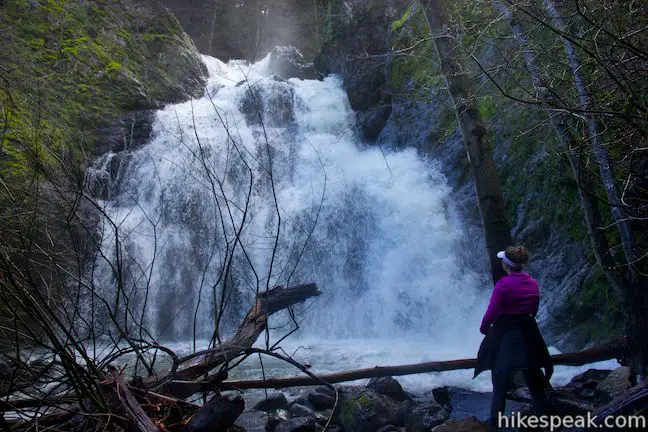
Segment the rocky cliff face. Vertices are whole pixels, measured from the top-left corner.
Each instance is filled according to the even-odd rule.
[[[86,191],[86,168],[101,154],[126,150],[144,142],[148,138],[154,110],[168,103],[181,101],[203,93],[206,70],[192,41],[182,30],[177,20],[166,9],[138,1],[94,2],[79,0],[12,0],[0,2],[0,145],[0,208],[2,251],[15,260],[25,273],[34,272],[34,289],[47,289],[48,298],[57,299],[58,283],[67,280],[66,272],[78,273],[93,246],[97,210],[80,194]]]
[[[95,3],[73,0],[37,1],[15,0],[0,6],[0,20],[7,25],[2,33],[2,64],[8,66],[3,89],[12,98],[4,100],[13,112],[11,128],[17,134],[25,132],[31,124],[27,117],[34,115],[47,118],[52,129],[62,130],[73,125],[92,135],[92,143],[97,145],[96,154],[102,154],[107,148],[101,136],[106,132],[108,141],[114,140],[112,133],[114,126],[122,123],[121,117],[126,113],[159,108],[167,103],[178,102],[203,93],[206,70],[191,40],[182,30],[177,20],[165,8],[133,1]],[[52,131],[53,139],[62,137]],[[38,99],[36,106],[30,105]]]
[[[403,2],[387,0],[380,2],[335,1],[326,18],[327,37],[316,65],[322,72],[341,74],[351,103],[358,114],[357,129],[367,142],[388,147],[415,147],[424,155],[437,159],[454,191],[455,206],[466,225],[467,235],[462,248],[465,262],[487,269],[479,212],[461,138],[431,43],[426,38],[428,31],[420,10]],[[554,144],[555,138],[548,127],[534,129],[535,121],[546,114],[530,108],[522,108],[509,103],[482,79],[477,85],[482,89],[480,110],[490,130],[495,160],[499,170],[515,241],[530,248],[534,257],[527,270],[540,281],[544,295],[538,319],[550,341],[565,350],[581,347],[614,332],[618,323],[596,304],[598,277],[586,256],[587,238],[581,222],[576,186]],[[480,62],[489,67],[492,52],[478,52]],[[484,278],[485,291],[490,289],[488,279]],[[521,139],[520,131],[530,130]]]

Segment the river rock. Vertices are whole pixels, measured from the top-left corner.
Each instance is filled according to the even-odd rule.
[[[386,396],[379,394],[373,390],[368,388],[360,388],[348,387],[341,391],[339,406],[335,413],[335,418],[336,424],[340,425],[345,431],[364,432],[374,432],[382,427],[387,425],[404,426],[412,407],[413,403],[409,401],[398,402]]]
[[[319,386],[315,388],[314,392],[323,394],[335,397],[336,392],[333,388],[326,386]]]
[[[309,401],[307,396],[301,395],[289,403],[289,409],[293,404],[298,404],[311,409],[314,409],[313,405]]]
[[[315,432],[316,430],[317,424],[314,417],[302,416],[304,417],[295,417],[281,422],[275,427],[274,432]]]
[[[629,367],[619,367],[611,372],[608,376],[601,380],[596,388],[600,391],[610,396],[610,398],[615,398],[619,396],[632,386],[630,381],[631,377],[631,371]]]
[[[463,419],[453,419],[449,420],[431,430],[434,432],[488,432],[489,428],[488,424],[478,421],[475,417],[471,416]]]
[[[293,417],[314,416],[315,415],[314,411],[310,408],[306,406],[299,404],[295,403],[290,405],[289,410],[290,415]]]
[[[239,109],[244,114],[247,125],[259,125],[262,123],[267,126],[278,127],[283,127],[294,120],[294,90],[291,84],[278,80],[274,80],[271,85],[267,86],[250,85],[243,83],[247,88],[243,96],[240,101]]]
[[[270,71],[278,75],[283,78],[315,79],[317,74],[313,64],[306,63],[302,54],[298,49],[293,46],[276,46],[271,52],[268,66]]]
[[[408,416],[406,422],[407,430],[411,432],[419,432],[428,431],[432,428],[441,424],[450,417],[450,412],[445,409],[430,395],[429,397],[423,397],[415,399],[416,404]]]
[[[257,403],[253,408],[256,410],[268,412],[273,410],[280,409],[288,409],[288,402],[286,396],[281,392],[271,394],[265,399]]]
[[[572,378],[572,379],[566,387],[569,387],[577,389],[591,388],[595,388],[599,382],[606,378],[612,371],[609,370],[588,369],[588,370]]]
[[[328,394],[321,392],[322,387],[318,387],[313,393],[308,393],[308,400],[314,409],[318,410],[331,409],[335,406],[335,395]]]
[[[315,412],[315,417],[316,421],[319,425],[324,426],[327,424],[332,413],[332,410],[323,410],[325,411]]]
[[[235,425],[243,428],[248,432],[266,432],[266,426],[268,423],[269,418],[269,414],[265,412],[261,411],[254,410],[250,410],[242,413],[236,420]]]
[[[452,410],[450,391],[449,387],[445,386],[443,387],[436,388],[432,390],[432,396],[437,403],[443,407],[446,411],[451,412]]]
[[[403,389],[401,385],[398,381],[391,377],[381,377],[377,378],[372,378],[367,385],[367,387],[372,389],[381,394],[388,396],[397,401],[411,400],[411,398]]]

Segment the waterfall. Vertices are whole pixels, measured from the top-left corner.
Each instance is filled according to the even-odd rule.
[[[231,332],[251,305],[256,292],[272,286],[316,282],[323,295],[294,311],[303,333],[324,338],[396,338],[408,335],[455,338],[467,330],[476,334],[486,295],[478,289],[480,277],[460,262],[458,248],[464,233],[454,213],[451,192],[435,161],[417,154],[414,150],[389,150],[362,145],[354,131],[354,116],[339,78],[332,76],[322,80],[280,79],[269,71],[267,58],[253,65],[242,61],[222,62],[214,58],[203,57],[211,75],[203,98],[169,106],[158,112],[149,144],[128,154],[128,170],[122,170],[104,206],[102,260],[96,264],[92,276],[121,315],[128,308],[133,318],[140,316],[153,337],[180,340],[211,337],[217,315],[222,312],[219,330]],[[288,331],[292,323],[286,313],[271,320],[270,325]]]

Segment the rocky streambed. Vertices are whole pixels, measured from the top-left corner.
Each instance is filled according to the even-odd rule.
[[[406,392],[395,378],[386,377],[373,379],[365,386],[340,385],[335,387],[337,391],[325,386],[307,389],[288,396],[281,392],[272,393],[241,414],[231,431],[264,432],[317,432],[325,430],[337,432],[364,432],[483,431],[487,431],[491,394],[450,387],[442,387],[418,394]],[[619,398],[631,387],[629,368],[622,367],[612,371],[592,369],[576,376],[566,385],[549,391],[553,414],[574,415],[590,412]],[[529,413],[531,408],[528,390],[521,379],[513,376],[510,383],[509,399],[507,403],[507,415],[516,412]]]

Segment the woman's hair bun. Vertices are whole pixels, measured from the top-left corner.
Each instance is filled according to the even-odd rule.
[[[529,254],[527,250],[524,246],[509,246],[506,250],[506,256],[512,261],[521,264],[525,264],[529,259]]]

